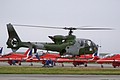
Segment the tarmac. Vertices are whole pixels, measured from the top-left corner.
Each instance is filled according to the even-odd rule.
[[[118,75],[46,75],[32,74],[0,74],[0,80],[120,80],[120,76]]]
[[[67,63],[60,64],[62,63],[56,63],[56,66],[52,67],[54,68],[58,67],[62,67],[63,64],[64,64],[64,67],[74,67],[72,63]],[[87,66],[89,68],[101,68],[101,65],[96,63],[88,63]],[[32,65],[33,63],[33,67],[42,67],[44,65],[40,63],[33,62]],[[103,68],[113,68],[112,64],[103,64]],[[29,62],[23,62],[21,64],[23,65],[20,65],[24,67],[25,66],[31,66],[31,63]],[[11,66],[6,62],[0,62],[0,66]],[[84,68],[86,66],[82,65],[80,65],[76,67],[78,67],[82,68],[80,67]],[[20,66],[17,64],[15,65],[11,65],[14,66]],[[115,67],[119,69],[120,69],[120,67]]]
[[[120,80],[120,75],[48,75],[34,74],[0,74],[0,80]],[[100,64],[96,64],[90,63],[87,68],[92,68],[90,67],[95,68],[93,67],[97,68],[101,68]],[[44,66],[40,63],[33,63],[33,67],[41,67]],[[0,62],[0,66],[11,66],[6,62]],[[66,63],[65,62],[64,67],[75,67],[70,63]],[[106,64],[105,63],[104,68],[113,68],[111,64]],[[21,66],[30,66],[31,63],[29,63],[23,62]],[[57,63],[55,67],[52,68],[61,67],[63,66],[61,65],[63,64]],[[81,66],[76,66],[80,68],[82,68],[80,67],[84,68],[84,65],[79,65]],[[11,65],[14,66],[20,66],[18,65]],[[120,67],[116,67],[119,69],[120,69]]]

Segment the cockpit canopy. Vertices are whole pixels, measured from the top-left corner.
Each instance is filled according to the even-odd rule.
[[[113,54],[112,52],[112,54],[108,54],[103,57],[104,58],[110,58],[115,56],[119,54],[117,53]]]

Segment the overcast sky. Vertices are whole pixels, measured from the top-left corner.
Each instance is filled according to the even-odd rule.
[[[74,36],[75,34],[77,38],[83,38],[90,39],[96,43],[102,46],[100,50],[100,52],[120,53],[120,0],[0,0],[0,46],[1,46],[5,47],[4,52],[11,51],[11,50],[6,48],[6,42],[8,38],[8,36],[6,26],[7,23],[24,24],[51,26],[69,26],[76,27],[87,26],[104,27],[108,27],[116,29],[112,31],[82,31],[80,30],[74,31]],[[20,27],[16,27],[15,25],[15,28],[22,41],[30,41],[49,42],[53,42],[47,37],[50,35],[54,35],[58,34],[67,35],[68,31],[63,30],[47,29],[36,28]]]

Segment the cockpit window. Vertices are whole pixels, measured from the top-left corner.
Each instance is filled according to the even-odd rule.
[[[88,46],[91,46],[91,41],[87,41]]]
[[[102,58],[110,58],[118,54],[109,54],[107,55],[106,55]]]
[[[79,42],[80,46],[83,46],[84,45],[84,41],[82,40],[80,41]]]

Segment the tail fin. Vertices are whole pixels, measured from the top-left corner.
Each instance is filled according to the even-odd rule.
[[[28,55],[28,56],[32,56],[32,49],[31,49]]]
[[[40,58],[37,52],[35,55],[38,60],[40,60]]]
[[[95,56],[99,56],[99,54],[97,50],[92,56],[95,57]]]
[[[23,54],[27,57],[25,58],[32,57],[32,49],[29,49]]]
[[[93,60],[97,60],[100,59],[98,51],[97,51],[91,56],[93,56]]]
[[[0,56],[2,53],[3,47],[1,47],[0,50]]]
[[[29,54],[30,50],[29,48],[28,50],[23,54],[27,56]]]
[[[11,50],[15,51],[19,49],[19,44],[20,46],[21,41],[14,28],[13,29],[13,25],[9,23],[8,25],[7,23],[7,28],[9,37],[7,43],[5,44],[9,45],[6,47],[13,49]]]

